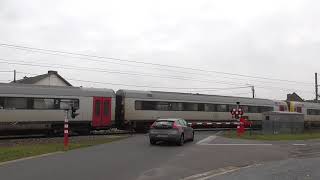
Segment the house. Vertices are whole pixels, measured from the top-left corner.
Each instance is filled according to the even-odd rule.
[[[293,101],[300,102],[304,102],[304,98],[303,100],[298,94],[294,92],[295,93],[289,94],[287,94],[287,101]]]
[[[59,75],[57,71],[52,71],[51,69],[48,73],[32,77],[26,77],[26,75],[23,79],[17,80],[15,81],[17,82],[10,82],[13,83],[28,84],[39,85],[56,86],[72,86],[70,83],[61,76]]]

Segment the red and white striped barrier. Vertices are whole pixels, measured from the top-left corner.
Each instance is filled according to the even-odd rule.
[[[228,127],[232,127],[237,128],[235,127],[239,125],[239,122],[189,122],[188,125],[193,127],[200,128],[219,128]]]

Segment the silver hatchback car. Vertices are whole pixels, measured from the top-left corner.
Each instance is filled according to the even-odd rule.
[[[183,119],[177,118],[169,118],[167,119],[159,119],[157,120],[151,125],[149,133],[150,143],[152,145],[156,144],[157,141],[175,142],[178,145],[182,146],[186,140],[194,141],[194,132],[193,128],[188,126],[187,122]]]

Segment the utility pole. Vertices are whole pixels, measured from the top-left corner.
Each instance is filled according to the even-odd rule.
[[[252,97],[254,100],[255,96],[255,90],[254,86],[251,86],[252,93]]]
[[[16,70],[14,70],[14,81],[12,82],[16,83]]]
[[[318,75],[319,74],[315,73],[315,89],[316,99],[315,99],[318,104],[319,93],[318,95],[318,86],[319,88],[318,81]]]

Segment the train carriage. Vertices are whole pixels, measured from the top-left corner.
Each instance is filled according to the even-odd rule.
[[[320,105],[319,103],[303,102],[297,102],[291,101],[289,102],[288,103],[290,108],[290,112],[294,112],[303,113],[304,115],[305,124],[309,126],[316,127],[320,127]]]
[[[81,132],[87,132],[93,129],[101,129],[110,127],[114,124],[115,116],[115,94],[113,90],[109,89],[84,88],[80,87],[69,87],[47,86],[24,85],[16,84],[0,84],[0,132],[6,133],[10,131],[25,130],[22,132],[42,131],[55,132],[62,131],[65,114],[64,110],[67,106],[66,102],[72,101],[78,110],[77,111],[78,115],[76,118],[69,121],[71,130]]]
[[[158,118],[181,118],[186,119],[189,123],[204,124],[219,122],[215,124],[221,124],[221,122],[228,122],[232,121],[232,117],[230,113],[231,109],[236,108],[237,101],[241,103],[240,107],[244,110],[245,114],[251,121],[259,123],[262,119],[262,112],[277,110],[281,110],[284,111],[288,109],[286,103],[281,101],[275,101],[264,99],[257,99],[237,97],[211,95],[195,94],[170,92],[150,91],[120,90],[118,90],[116,94],[117,98],[117,108],[116,112],[117,116],[117,120],[124,122],[130,122],[135,129],[147,129],[151,123]]]

